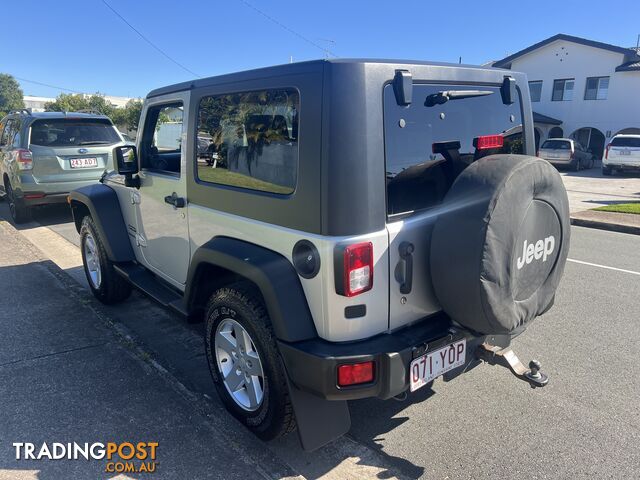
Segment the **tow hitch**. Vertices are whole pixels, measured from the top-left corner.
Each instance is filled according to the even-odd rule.
[[[526,368],[518,358],[511,348],[504,348],[484,343],[476,349],[476,357],[492,365],[499,365],[507,368],[517,377],[529,383],[532,388],[543,387],[548,385],[549,377],[540,371],[541,366],[540,362],[532,359],[529,363],[529,368]]]

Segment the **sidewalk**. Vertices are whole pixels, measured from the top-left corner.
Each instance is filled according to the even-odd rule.
[[[632,234],[640,235],[640,215],[634,214],[589,210],[577,212],[571,214],[571,221],[572,225],[587,227]]]
[[[81,478],[189,478],[240,479],[289,477],[294,475],[288,466],[281,464],[230,417],[210,421],[177,385],[101,317],[88,300],[77,292],[80,287],[46,259],[7,224],[0,222],[0,478],[58,479]],[[105,473],[106,460],[16,460],[13,442],[30,442],[36,444],[36,454],[44,441],[50,446],[54,443],[158,442],[155,473]]]

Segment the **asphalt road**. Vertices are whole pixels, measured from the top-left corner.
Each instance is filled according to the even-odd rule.
[[[553,309],[534,323],[512,346],[524,363],[536,357],[552,380],[546,388],[533,390],[501,368],[483,365],[451,382],[436,381],[433,390],[420,390],[403,402],[370,400],[351,402],[352,428],[347,438],[311,454],[302,452],[294,435],[272,443],[267,448],[307,478],[331,477],[345,457],[355,457],[356,466],[371,467],[377,478],[484,478],[498,476],[505,478],[637,478],[640,467],[640,379],[636,372],[640,354],[640,237],[630,235],[573,227],[570,259]],[[192,392],[210,397],[212,402],[218,401],[210,382],[202,350],[201,325],[189,325],[137,294],[124,304],[108,310],[113,320],[127,327],[156,360]],[[77,235],[63,209],[40,213],[36,219],[77,245]]]

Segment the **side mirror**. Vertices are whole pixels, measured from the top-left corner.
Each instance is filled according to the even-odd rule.
[[[125,185],[128,187],[134,187],[139,188],[140,184],[140,179],[136,176],[134,179],[133,175],[138,173],[139,167],[136,146],[124,145],[126,146],[119,146],[114,148],[113,155],[116,173],[125,176]]]

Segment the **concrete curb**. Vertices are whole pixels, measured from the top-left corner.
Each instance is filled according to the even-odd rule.
[[[640,226],[629,225],[602,221],[600,220],[576,217],[571,217],[571,225],[591,228],[622,233],[640,235]]]

